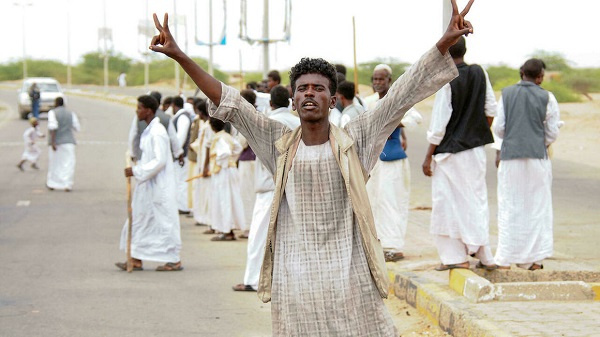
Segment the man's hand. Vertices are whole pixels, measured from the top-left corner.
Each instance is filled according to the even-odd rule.
[[[52,143],[51,148],[52,146],[53,151],[56,151],[57,149],[57,147],[55,143]]]
[[[133,172],[131,167],[127,167],[126,169],[125,167],[124,174],[125,172],[125,177],[131,177],[133,176]]]
[[[462,35],[466,36],[473,33],[473,27],[470,22],[464,19],[464,18],[469,11],[474,1],[475,0],[470,0],[462,12],[458,13],[458,8],[455,0],[451,0],[452,6],[452,17],[449,23],[447,30],[442,37],[436,44],[439,51],[443,54],[445,54],[451,46],[455,44]]]
[[[422,168],[424,175],[431,177],[432,176],[432,172],[431,167],[432,156],[426,156],[426,157],[422,165]]]
[[[205,177],[206,179],[206,177],[210,177],[210,171],[208,167],[204,167],[202,174],[204,178]]]
[[[161,25],[156,14],[153,14],[153,17],[156,29],[159,31],[159,35],[154,36],[151,41],[151,45],[149,47],[152,51],[159,52],[164,54],[171,58],[175,59],[183,53],[176,43],[169,29],[168,24],[168,15],[169,14],[165,13],[164,18],[163,25]]]
[[[184,155],[182,153],[178,158],[179,165],[182,167],[183,167],[185,163],[184,159]]]
[[[499,166],[501,159],[500,152],[498,149],[496,152],[495,165],[498,169],[499,167]]]

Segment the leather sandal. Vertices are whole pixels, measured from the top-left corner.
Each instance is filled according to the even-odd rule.
[[[183,270],[183,268],[181,264],[181,262],[174,263],[170,263],[170,262],[162,266],[158,266],[156,269],[156,271],[179,271]]]

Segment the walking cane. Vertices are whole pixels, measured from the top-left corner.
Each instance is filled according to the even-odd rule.
[[[131,255],[131,248],[132,226],[132,202],[131,181],[131,177],[127,177],[127,206],[128,218],[127,241],[127,273],[131,273],[133,269],[133,263]],[[131,160],[128,154],[126,154],[126,166],[131,168]]]

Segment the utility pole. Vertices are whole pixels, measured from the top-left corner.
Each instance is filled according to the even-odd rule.
[[[109,59],[107,42],[108,38],[108,29],[106,26],[106,0],[103,0],[103,20],[104,32],[105,34],[103,39],[104,45],[104,89],[105,93],[108,93],[108,63]]]
[[[26,22],[25,8],[28,6],[32,6],[32,3],[23,1],[13,3],[13,5],[22,7],[22,53],[23,61],[22,59],[23,67],[23,79],[27,78],[28,76],[27,70],[26,49]]]
[[[213,34],[212,7],[212,0],[209,0],[209,45],[208,43],[209,51],[208,73],[212,76],[214,75],[213,62]]]
[[[148,6],[148,0],[146,0],[145,3],[145,20],[146,40],[145,46],[146,44],[146,48],[143,48],[144,66],[144,81],[145,91],[148,92],[149,90],[149,57],[148,46],[149,44],[147,32],[151,29],[149,24],[150,22],[147,18],[149,17]]]
[[[71,59],[70,38],[70,2],[71,1],[67,0],[67,10],[66,8],[67,16],[67,85],[70,89],[72,85],[72,76]]]
[[[285,10],[284,35],[282,38],[276,39],[271,39],[269,36],[269,0],[263,0],[263,30],[262,38],[258,39],[254,39],[248,36],[247,29],[247,9],[246,0],[240,0],[241,6],[240,32],[239,36],[241,40],[245,41],[252,45],[256,43],[262,44],[263,48],[263,77],[267,76],[270,67],[269,60],[269,44],[280,42],[290,41],[291,31],[291,0],[284,0]]]
[[[178,95],[179,95],[181,91],[180,82],[180,73],[179,66],[177,62],[174,62],[175,72],[175,87]],[[178,29],[177,15],[176,4],[176,0],[173,1],[174,7],[174,12],[173,10],[174,18],[174,24],[173,22],[174,30],[174,36],[176,41],[178,41],[178,33],[177,35]]]
[[[443,16],[442,17],[443,19],[442,24],[442,34],[443,32],[444,34],[447,29],[449,23],[452,16],[452,9],[451,2],[447,0],[443,0],[442,2],[443,4],[442,8],[443,12]]]
[[[263,46],[263,78],[267,78],[267,73],[268,75],[270,65],[269,64],[269,6],[269,0],[264,0],[263,17],[263,42],[262,40]]]
[[[207,70],[209,74],[214,76],[213,57],[213,47],[216,45],[226,45],[226,24],[227,20],[226,13],[226,2],[227,1],[223,0],[223,24],[222,33],[220,38],[218,42],[213,42],[213,1],[209,0],[208,19],[208,31],[209,33],[208,42],[205,42],[199,39],[198,34],[198,29],[197,24],[199,20],[198,19],[197,0],[194,0],[194,31],[195,41],[196,45],[201,46],[208,46],[209,50],[208,68]]]

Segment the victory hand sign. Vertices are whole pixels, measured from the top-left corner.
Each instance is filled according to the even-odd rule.
[[[462,12],[458,13],[458,8],[455,0],[451,0],[452,6],[452,16],[447,29],[442,37],[436,44],[439,51],[443,54],[447,52],[450,46],[454,45],[462,34],[466,36],[473,33],[473,27],[470,22],[464,19],[473,4],[474,0],[470,0]]]
[[[168,14],[165,13],[164,17],[163,24],[161,25],[156,14],[153,14],[153,17],[156,29],[159,31],[159,35],[154,36],[149,47],[153,51],[162,53],[179,63],[185,71],[195,83],[198,87],[214,104],[218,106],[220,102],[222,90],[220,81],[219,81],[207,73],[190,58],[186,54],[181,51],[171,33],[168,26]]]

